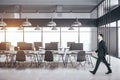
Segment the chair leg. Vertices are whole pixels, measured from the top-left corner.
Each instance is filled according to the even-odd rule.
[[[82,68],[83,66],[81,62],[80,62],[79,61],[79,66],[80,64]]]
[[[85,71],[86,60],[82,66],[82,62],[79,62],[79,66],[80,64],[82,68],[83,67]]]
[[[69,55],[69,59],[71,64],[72,64],[72,68],[74,66],[71,58],[71,55]]]
[[[44,67],[46,70],[46,64],[48,63],[44,62]]]
[[[19,62],[16,61],[16,68],[19,67]]]
[[[91,56],[88,56],[90,57],[90,61],[93,69],[94,66],[91,58]]]
[[[59,54],[57,66],[59,66],[60,60],[60,56]]]
[[[84,63],[84,69],[85,71],[86,60]]]
[[[65,67],[65,64],[64,55],[61,55],[63,64]]]

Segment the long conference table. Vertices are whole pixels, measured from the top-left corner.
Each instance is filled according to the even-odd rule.
[[[71,59],[71,54],[74,53],[77,57],[77,53],[82,50],[70,50],[72,51],[67,50],[69,51],[65,50],[60,51],[62,50],[50,50],[54,53],[53,54],[57,55],[62,58],[62,62],[65,67],[67,67],[67,66],[69,59],[71,63],[73,66],[73,63]],[[39,51],[31,50],[24,50],[24,51],[27,57],[27,55],[29,55],[34,58],[35,63],[38,65],[44,61],[45,50],[37,50]],[[14,66],[15,59],[14,59],[17,53],[17,51],[12,51],[14,50],[10,51],[0,50],[0,55],[5,55],[6,57],[6,63],[10,62],[12,67],[13,66]],[[94,67],[91,57],[93,52],[89,51],[84,52],[86,53],[86,56],[88,63],[92,65],[92,67]],[[59,58],[58,61],[59,63]]]

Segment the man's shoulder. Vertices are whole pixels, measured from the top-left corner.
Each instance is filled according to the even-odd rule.
[[[103,41],[102,39],[101,43],[105,43],[104,39]]]
[[[101,44],[105,44],[105,41],[102,40],[100,43]]]

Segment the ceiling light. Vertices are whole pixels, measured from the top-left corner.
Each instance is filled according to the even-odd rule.
[[[71,28],[70,26],[68,30],[73,30],[75,29],[71,26]]]
[[[40,28],[38,24],[35,28],[35,30],[40,30]]]
[[[7,24],[3,21],[3,17],[2,19],[1,17],[0,26],[7,26]]]
[[[6,30],[8,29],[4,26],[0,29],[2,30]]]
[[[32,26],[32,25],[28,20],[28,19],[27,17],[25,22],[23,22],[22,26]]]
[[[18,30],[23,30],[23,28],[21,24],[19,28],[18,26]]]
[[[57,27],[54,26],[54,28],[53,26],[51,30],[57,30]]]
[[[57,24],[53,21],[53,17],[50,22],[48,22],[47,26],[50,27],[55,27]]]
[[[74,27],[78,27],[82,25],[81,22],[78,21],[78,18],[76,18],[76,21],[70,26]]]

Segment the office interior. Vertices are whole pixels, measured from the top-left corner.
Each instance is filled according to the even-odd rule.
[[[18,79],[19,80],[23,80],[27,79],[32,80],[46,80],[44,79],[56,80],[67,79],[71,80],[75,79],[78,80],[82,79],[87,80],[93,80],[97,79],[108,80],[118,80],[120,77],[115,74],[120,72],[119,68],[120,56],[120,5],[120,0],[48,0],[19,0],[0,0],[0,15],[1,19],[0,24],[0,71],[1,77],[0,75],[0,80],[7,80],[9,79],[14,80]],[[105,76],[103,73],[104,67],[102,63],[98,72],[95,76],[91,75],[88,71],[94,69],[96,61],[97,55],[94,51],[97,49],[98,39],[97,40],[98,34],[104,34],[104,40],[106,44],[108,51],[107,60],[111,65],[112,70],[113,68],[113,73],[109,75]],[[85,53],[85,60],[83,57],[83,62],[79,61],[78,54],[81,53]],[[47,52],[53,55],[45,55]],[[27,77],[23,75],[28,73]],[[4,76],[6,74],[8,78]],[[48,77],[44,76],[48,75]],[[21,52],[21,54],[18,53]]]

